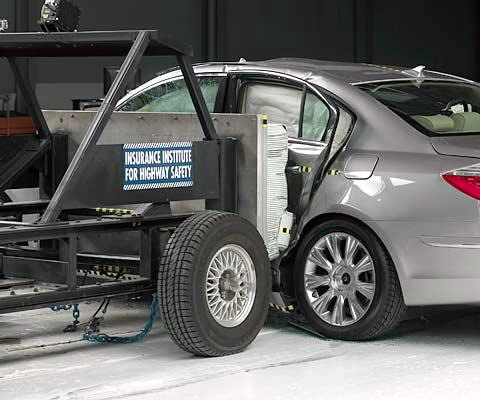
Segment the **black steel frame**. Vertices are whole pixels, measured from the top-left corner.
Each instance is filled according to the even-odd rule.
[[[19,294],[0,298],[0,313],[5,313],[37,308],[100,297],[125,295],[155,290],[156,266],[160,256],[160,236],[162,232],[173,229],[191,215],[173,215],[136,216],[115,218],[102,218],[67,221],[50,224],[7,223],[9,228],[0,228],[0,244],[22,243],[31,240],[58,240],[58,251],[52,251],[47,259],[43,249],[36,249],[23,250],[23,254],[15,254],[15,248],[2,248],[0,259],[0,275],[26,277],[59,285],[57,290],[40,293]],[[140,232],[140,254],[138,267],[132,268],[138,275],[138,279],[126,282],[117,282],[107,281],[81,286],[77,285],[78,266],[79,258],[77,245],[79,235],[90,233],[128,232]],[[80,210],[74,210],[77,215]],[[22,252],[21,248],[16,252]]]
[[[4,313],[74,302],[97,297],[124,295],[155,290],[156,264],[161,256],[162,238],[191,215],[173,215],[167,211],[168,207],[153,204],[140,206],[130,215],[122,216],[106,215],[91,209],[65,210],[65,198],[68,187],[81,173],[80,166],[87,162],[96,145],[124,90],[144,55],[170,55],[175,56],[181,69],[205,137],[206,141],[217,141],[219,146],[219,199],[209,199],[210,207],[236,212],[236,141],[231,139],[219,140],[189,58],[192,54],[191,49],[153,31],[136,31],[104,32],[0,34],[0,57],[7,58],[24,97],[28,109],[37,127],[39,139],[43,142],[51,140],[52,136],[27,77],[23,75],[16,63],[16,57],[126,56],[124,62],[72,161],[60,181],[51,184],[57,187],[50,201],[0,204],[0,246],[0,276],[19,276],[59,284],[59,290],[0,297],[0,313]],[[78,251],[78,238],[85,233],[139,232],[140,242],[139,260],[135,267],[138,278],[129,282],[107,281],[94,284],[78,285],[77,277],[79,261],[95,259],[95,255],[80,255]],[[38,213],[42,216],[38,222],[29,223],[21,222],[24,215]],[[29,241],[38,241],[49,245],[32,248],[24,245]]]

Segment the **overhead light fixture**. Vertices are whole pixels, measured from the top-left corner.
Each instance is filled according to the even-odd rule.
[[[78,30],[81,11],[79,7],[68,0],[46,0],[41,11],[41,17],[39,23],[41,29],[45,32],[74,32]]]

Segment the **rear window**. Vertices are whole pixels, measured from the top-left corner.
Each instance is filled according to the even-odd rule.
[[[480,134],[480,87],[466,83],[439,81],[399,81],[393,82],[370,83],[357,86],[361,89],[388,107],[417,129],[430,136],[443,135],[460,135],[476,133]]]

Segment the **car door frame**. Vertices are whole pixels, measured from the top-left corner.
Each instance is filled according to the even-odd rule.
[[[330,156],[331,149],[337,126],[339,117],[339,110],[335,103],[328,98],[320,89],[307,81],[290,75],[274,71],[269,71],[253,69],[254,70],[236,70],[227,72],[227,88],[225,98],[225,107],[223,111],[229,113],[239,113],[241,89],[242,85],[238,85],[239,80],[253,81],[252,80],[286,85],[302,90],[301,114],[299,120],[299,135],[301,135],[303,120],[305,100],[308,89],[316,96],[326,104],[330,112],[330,117],[323,137],[329,138],[328,142],[319,141],[311,139],[305,139],[301,137],[288,137],[289,151],[295,144],[318,147],[325,147],[325,157],[318,157],[311,172],[310,170],[299,197],[296,212],[298,222],[309,203],[313,193],[313,189],[319,187],[319,183],[325,175],[327,164],[331,161]]]

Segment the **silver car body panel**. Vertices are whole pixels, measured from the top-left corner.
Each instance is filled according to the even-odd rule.
[[[433,147],[439,154],[448,155],[453,155],[465,157],[469,157],[476,158],[480,157],[480,136],[459,136],[443,137],[432,137],[431,142]]]
[[[300,80],[333,95],[347,106],[356,117],[355,126],[347,143],[338,154],[330,167],[339,171],[340,175],[326,175],[321,184],[312,195],[299,221],[299,234],[321,220],[342,216],[355,219],[369,227],[385,245],[396,267],[406,305],[419,305],[480,303],[480,209],[478,201],[453,188],[441,178],[442,173],[480,162],[480,136],[432,139],[419,132],[383,105],[354,86],[368,82],[412,81],[399,68],[297,59],[281,59],[255,63],[203,64],[194,67],[198,75],[226,74],[238,71],[260,72]],[[171,71],[156,78],[127,95],[119,104],[120,105],[148,88],[182,76],[179,71]],[[477,84],[464,78],[425,70],[425,79]]]

